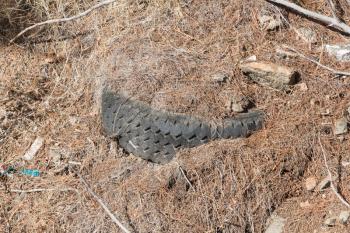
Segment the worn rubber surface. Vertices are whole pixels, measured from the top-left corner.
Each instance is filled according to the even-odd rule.
[[[117,138],[121,147],[128,152],[147,160],[157,163],[163,164],[169,162],[175,155],[177,150],[181,148],[191,148],[208,142],[215,139],[225,138],[226,139],[230,138],[247,137],[254,131],[261,129],[263,121],[263,116],[262,112],[252,112],[242,114],[235,118],[223,120],[220,124],[212,125],[204,121],[191,116],[171,113],[152,109],[150,106],[138,101],[132,100],[124,95],[104,90],[102,97],[102,118],[103,126],[108,135]]]

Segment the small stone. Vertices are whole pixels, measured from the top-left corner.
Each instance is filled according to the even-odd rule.
[[[339,135],[344,134],[348,132],[347,121],[348,120],[344,117],[339,119],[335,122],[334,131],[334,133],[335,135]]]
[[[262,62],[251,62],[245,63],[240,65],[240,68],[247,77],[253,81],[262,85],[266,85],[278,89],[283,90],[288,89],[288,86],[296,84],[298,80],[299,74],[297,71],[289,67],[279,65],[270,63]]]
[[[242,105],[238,104],[232,104],[231,109],[233,112],[240,113],[244,112],[244,107],[243,109]]]
[[[301,91],[305,91],[304,92],[308,90],[308,87],[306,83],[301,83],[296,85]]]
[[[317,181],[315,177],[310,177],[305,180],[305,184],[307,191],[311,191],[314,190],[317,185]]]
[[[341,211],[338,218],[339,218],[339,221],[343,224],[347,224],[348,221],[350,217],[350,211]]]
[[[249,57],[244,60],[244,62],[253,62],[257,61],[257,59],[256,55],[253,55]]]
[[[281,217],[276,215],[272,215],[268,221],[270,223],[266,229],[265,233],[282,233],[283,231],[284,226],[286,221],[287,220]]]
[[[73,116],[69,116],[68,119],[71,125],[74,125],[78,123],[79,121],[78,117]]]
[[[223,72],[218,72],[211,76],[211,79],[213,82],[221,84],[226,82],[228,81],[230,76],[227,74]]]
[[[62,157],[62,153],[61,155],[59,148],[51,147],[49,150],[48,154],[50,159],[56,166],[60,165]]]
[[[325,225],[329,227],[335,226],[335,225],[337,218],[335,217],[331,217],[327,218],[324,222],[324,226]]]
[[[249,100],[247,98],[243,97],[235,96],[233,96],[229,98],[227,105],[228,110],[237,113],[241,113],[247,110],[250,104]]]
[[[350,44],[346,44],[348,45],[327,45],[326,44],[325,49],[331,56],[335,56],[338,61],[350,61]]]
[[[296,53],[287,51],[279,47],[277,47],[276,50],[276,56],[279,58],[284,59],[288,59],[297,57],[297,54]]]
[[[272,11],[267,7],[263,7],[263,8],[260,12],[257,17],[260,25],[263,29],[267,31],[271,31],[275,30],[284,26],[284,24],[280,15],[279,14]]]
[[[297,28],[296,33],[297,33],[299,38],[300,38],[306,42],[310,44],[318,43],[317,42],[317,35],[312,29],[304,27],[302,27],[298,29]]]
[[[307,208],[311,206],[312,205],[308,202],[310,201],[306,201],[304,202],[300,202],[300,204],[299,204],[301,208]]]

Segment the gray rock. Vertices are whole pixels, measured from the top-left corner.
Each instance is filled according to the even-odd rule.
[[[341,211],[338,218],[339,218],[339,221],[343,224],[347,224],[348,221],[350,217],[350,211]]]
[[[288,67],[270,63],[262,62],[250,62],[239,65],[242,71],[248,78],[257,83],[268,86],[278,89],[283,90],[289,89],[288,85],[293,85],[297,83],[299,74],[296,70]]]
[[[247,98],[240,96],[231,96],[228,101],[227,104],[227,106],[228,110],[237,113],[241,113],[247,110],[250,104],[249,100]]]
[[[326,219],[325,218],[324,225],[325,225],[329,227],[331,227],[335,225],[337,218],[335,217],[330,217]]]
[[[347,45],[327,45],[326,44],[325,49],[331,56],[335,56],[338,61],[350,61],[350,44],[345,44]]]
[[[339,135],[344,134],[348,132],[347,121],[347,120],[344,116],[343,118],[339,118],[341,119],[336,120],[334,128],[334,133],[335,135]]]
[[[244,60],[244,62],[253,62],[257,61],[257,59],[256,55],[253,55],[249,57]]]
[[[49,150],[48,154],[51,161],[57,166],[61,164],[62,154],[60,153],[60,149],[55,147],[51,147]]]
[[[318,43],[317,42],[317,35],[312,29],[304,27],[302,27],[298,29],[297,28],[296,32],[301,39],[310,44]]]
[[[289,59],[297,57],[297,54],[293,52],[290,52],[281,48],[282,47],[277,47],[276,50],[276,55],[278,58],[285,59]]]
[[[315,177],[310,177],[305,180],[305,184],[307,191],[311,191],[314,190],[317,185],[317,181]]]
[[[234,104],[236,103],[232,104],[231,109],[233,112],[239,113],[244,112],[244,107],[243,109],[242,105],[238,104]]]
[[[281,217],[276,215],[272,215],[268,221],[270,223],[266,229],[265,233],[282,233],[283,231],[284,226],[286,221],[287,220]]]
[[[284,26],[283,20],[279,14],[270,10],[268,7],[264,7],[260,12],[257,17],[260,25],[264,30],[269,31],[275,30]]]
[[[210,78],[213,82],[221,84],[227,82],[229,80],[230,76],[226,73],[222,72],[218,72],[218,73],[213,74]]]

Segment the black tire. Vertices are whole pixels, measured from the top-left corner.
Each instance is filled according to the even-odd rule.
[[[103,127],[109,136],[117,138],[121,147],[125,149],[126,151],[149,161],[162,164],[169,162],[175,155],[177,150],[183,148],[191,148],[208,142],[215,139],[226,138],[248,137],[252,132],[262,128],[263,120],[263,112],[251,112],[242,114],[235,118],[223,120],[222,124],[218,126],[211,125],[204,121],[191,116],[155,110],[149,106],[141,102],[133,100],[121,94],[116,93],[104,90],[102,96],[102,117]]]

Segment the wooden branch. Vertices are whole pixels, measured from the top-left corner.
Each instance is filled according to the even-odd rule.
[[[77,190],[73,188],[39,188],[23,190],[21,189],[7,189],[1,188],[0,190],[3,190],[15,193],[28,193],[45,192],[55,191],[58,192],[64,192],[73,191],[77,193],[79,193],[78,190]]]
[[[332,191],[334,192],[337,197],[346,207],[350,208],[350,204],[346,201],[344,197],[339,193],[334,185],[331,172],[330,171],[327,161],[326,154],[326,152],[321,142],[320,136],[318,137],[320,146],[322,151],[324,161],[328,174],[331,186]]]
[[[117,0],[107,0],[102,2],[101,2],[93,6],[87,10],[77,15],[71,17],[65,18],[53,19],[37,23],[31,26],[26,28],[19,33],[12,39],[11,38],[10,43],[14,42],[16,39],[28,31],[40,26],[50,24],[66,22],[78,19],[91,13],[92,11],[111,3],[115,2]]]
[[[336,70],[321,63],[301,53],[295,49],[285,45],[281,46],[293,52],[299,56],[307,60],[316,64],[322,68],[327,70],[331,72],[336,75],[345,76],[350,76],[350,72],[348,72]]]
[[[38,188],[34,189],[24,190],[16,189],[12,189],[8,190],[11,192],[18,193],[29,193],[40,192],[55,191],[64,192],[69,191],[73,191],[77,192],[77,190],[70,188],[59,189],[49,188],[48,189],[42,188]]]
[[[179,164],[179,169],[182,174],[184,177],[186,181],[192,189],[194,191],[196,191],[187,177],[181,166]]]
[[[264,0],[266,1],[286,8],[292,10],[301,15],[305,16],[309,18],[327,25],[328,27],[332,29],[337,30],[345,34],[350,35],[350,26],[340,21],[336,18],[326,16],[306,9],[296,4],[290,2],[286,0]]]
[[[339,22],[341,21],[337,15],[337,11],[334,3],[332,0],[327,0],[327,1],[330,6],[332,12],[333,18],[337,20]]]
[[[94,198],[100,205],[109,216],[114,223],[125,233],[130,233],[130,232],[115,216],[104,203],[102,199],[98,197],[95,193],[90,187],[88,183],[86,181],[80,174],[81,173],[76,172],[76,173],[79,178],[81,182],[86,188],[87,190]]]

